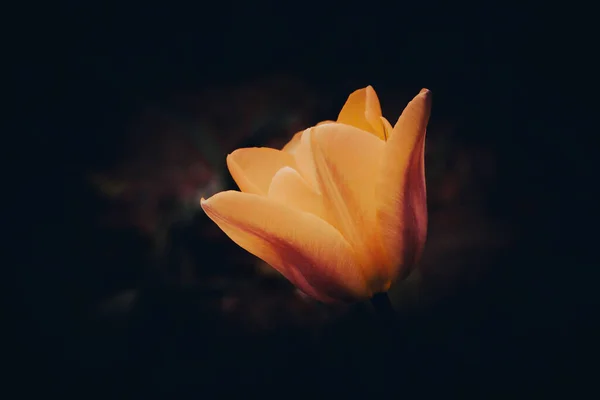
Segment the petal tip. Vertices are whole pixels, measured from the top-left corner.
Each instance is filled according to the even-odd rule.
[[[373,86],[372,85],[368,85],[365,89],[367,93],[371,96],[375,96],[373,97],[377,98],[377,94]]]
[[[206,207],[210,206],[209,205],[209,203],[210,197],[209,199],[205,199],[203,196],[200,200],[200,206],[206,213]]]
[[[422,102],[425,106],[426,108],[430,108],[431,107],[432,99],[432,93],[429,89],[425,88],[424,88],[420,90],[419,95],[415,96],[414,100],[418,100],[418,102]]]

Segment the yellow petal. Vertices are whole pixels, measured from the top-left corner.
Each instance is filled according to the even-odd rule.
[[[297,210],[311,213],[323,219],[328,220],[323,204],[322,196],[313,190],[299,173],[295,170],[289,167],[284,167],[277,172],[273,178],[269,189],[268,198],[279,202]]]
[[[371,85],[364,88],[360,89],[352,93],[348,98],[338,117],[337,122],[353,126],[363,130],[374,134],[381,139],[385,141],[385,133],[384,128],[380,119],[382,115],[380,103],[376,93]]]
[[[294,210],[282,204],[257,195],[232,191],[218,193],[207,200],[202,199],[201,204],[205,212],[235,243],[266,262],[272,266],[305,293],[323,301],[334,299],[345,300],[369,298],[372,294],[367,287],[356,262],[353,249],[337,230],[321,219],[311,214]]]
[[[378,232],[375,226],[375,187],[379,173],[385,142],[366,132],[348,125],[334,123],[312,128],[312,146],[318,181],[327,213],[333,218],[332,224],[339,230],[360,255],[371,285],[380,278],[379,241],[376,236]]]
[[[268,148],[244,148],[233,151],[227,158],[227,164],[231,174],[241,191],[248,193],[252,193],[267,196],[271,181],[276,172],[283,167],[288,166],[295,168],[295,161],[291,154],[274,149]]]
[[[299,142],[293,154],[297,167],[297,169],[313,190],[320,194],[320,189],[318,184],[315,166],[311,144],[311,129],[306,129],[299,138]]]
[[[392,268],[390,275],[393,279],[407,275],[421,254],[425,241],[427,229],[427,213],[424,162],[424,150],[426,129],[430,114],[431,102],[430,92],[424,88],[407,106],[400,117],[386,143],[383,155],[383,167],[377,187],[378,206],[377,215],[377,223],[380,228],[381,239],[387,253],[388,263]]]
[[[383,126],[385,138],[386,142],[389,137],[390,137],[393,130],[393,128],[390,123],[386,118],[382,116],[381,119]]]

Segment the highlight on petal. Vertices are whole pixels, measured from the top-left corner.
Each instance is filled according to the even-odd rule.
[[[293,156],[287,152],[269,148],[245,148],[236,150],[227,156],[227,165],[231,174],[241,191],[248,193],[252,193],[267,196],[272,179],[277,171],[286,166],[294,168],[296,165]]]
[[[272,266],[306,294],[322,301],[366,299],[373,295],[367,286],[356,260],[354,251],[350,245],[336,229],[321,219],[309,213],[294,210],[281,203],[256,195],[234,191],[220,192],[207,200],[201,199],[201,205],[206,213],[235,243]]]
[[[400,117],[386,143],[383,155],[382,171],[377,186],[377,224],[380,228],[381,241],[386,251],[389,265],[395,269],[389,272],[393,278],[407,275],[411,267],[418,261],[424,245],[427,231],[427,215],[424,152],[426,129],[430,114],[431,104],[431,93],[424,88],[407,106]]]
[[[315,126],[319,126],[325,124],[335,123],[337,121],[326,120],[324,121],[322,121],[316,124]]]
[[[380,103],[376,93],[372,86],[368,86],[365,88],[357,90],[350,95],[338,116],[337,122],[353,126],[368,132],[372,133],[384,141],[386,139],[384,127],[380,118],[382,114]]]
[[[302,176],[295,170],[289,167],[283,167],[274,176],[269,189],[268,198],[279,202],[297,210],[311,213],[327,221],[329,220],[325,212],[322,196],[312,189]]]
[[[300,137],[299,142],[293,155],[297,166],[297,169],[307,182],[311,188],[320,194],[320,188],[318,184],[315,166],[311,144],[311,128],[305,130]]]
[[[357,128],[342,124],[336,123],[312,128],[312,145],[318,180],[327,214],[333,218],[332,224],[340,231],[357,252],[365,258],[361,261],[369,270],[366,274],[373,278],[373,283],[384,277],[381,262],[381,253],[375,217],[376,194],[375,189],[381,166],[380,164],[386,143],[374,136]]]

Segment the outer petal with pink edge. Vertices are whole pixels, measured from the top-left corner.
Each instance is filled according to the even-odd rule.
[[[382,244],[387,253],[388,263],[395,269],[389,272],[394,279],[405,277],[418,260],[424,247],[427,231],[427,212],[424,161],[424,152],[426,129],[429,118],[431,105],[431,96],[429,90],[423,89],[407,106],[400,117],[386,143],[383,156],[382,171],[376,190],[378,199],[377,222],[380,229]]]
[[[235,243],[266,262],[308,295],[324,302],[329,302],[337,300],[346,301],[370,298],[372,295],[363,277],[352,248],[339,231],[321,219],[311,214],[293,209],[285,205],[258,195],[227,190],[201,202],[202,207],[207,214]]]

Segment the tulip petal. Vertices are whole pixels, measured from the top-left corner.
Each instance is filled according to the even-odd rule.
[[[297,210],[311,213],[323,219],[328,220],[324,207],[322,197],[312,189],[301,175],[295,170],[289,167],[284,167],[277,172],[273,178],[269,189],[268,198],[282,203]]]
[[[311,129],[306,129],[299,138],[299,142],[293,155],[297,166],[297,169],[307,182],[311,188],[320,194],[320,189],[318,184],[315,166],[311,144]]]
[[[374,280],[369,283],[376,285],[375,281],[382,277],[377,270],[381,268],[379,242],[377,237],[378,231],[375,226],[375,190],[385,143],[376,137],[364,131],[344,124],[334,123],[313,128],[312,137],[312,145],[318,180],[327,213],[333,218],[332,224],[340,231],[362,257],[363,266],[370,269],[368,276]]]
[[[227,164],[231,174],[241,191],[248,193],[252,193],[267,196],[271,181],[276,172],[283,167],[288,166],[295,168],[295,161],[291,154],[274,149],[268,148],[243,148],[233,151],[227,158]]]
[[[266,262],[272,266],[305,293],[323,301],[334,299],[346,300],[367,298],[372,295],[361,274],[361,270],[357,265],[354,252],[350,245],[336,229],[321,219],[309,213],[297,211],[275,201],[257,195],[232,191],[218,193],[207,200],[201,200],[201,205],[206,213],[235,243]]]
[[[429,119],[431,104],[430,92],[424,88],[405,108],[386,143],[383,155],[383,167],[377,187],[378,206],[377,215],[377,224],[380,228],[381,239],[387,253],[388,265],[395,267],[390,273],[393,278],[407,275],[420,256],[425,242],[427,227],[427,213],[424,162],[424,149],[427,123]]]
[[[368,86],[365,88],[357,90],[350,95],[347,100],[338,117],[337,122],[353,126],[363,130],[374,134],[381,139],[386,140],[385,131],[380,118],[382,115],[380,103],[376,93],[372,86]]]
[[[316,124],[315,126],[319,126],[325,124],[335,123],[337,121],[326,120],[324,121],[322,121]]]
[[[292,139],[281,149],[284,151],[294,154],[298,145],[300,144],[301,138],[304,131],[305,130],[298,132],[292,137]],[[326,120],[316,124],[315,126],[319,126],[319,125],[331,123],[336,122],[334,121]],[[390,126],[390,130],[391,132],[391,128]]]
[[[386,118],[382,116],[381,118],[380,118],[383,125],[384,132],[386,142],[389,137],[390,137],[393,130],[393,128],[390,123]]]

